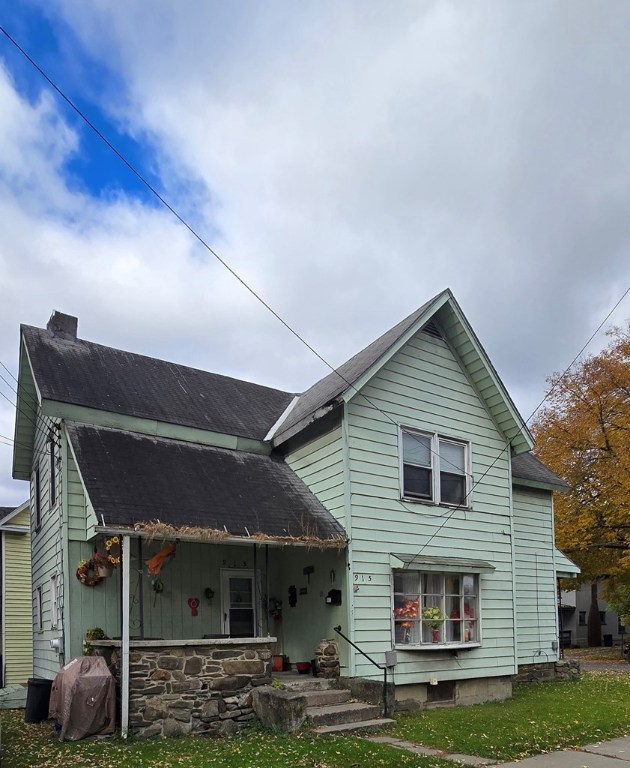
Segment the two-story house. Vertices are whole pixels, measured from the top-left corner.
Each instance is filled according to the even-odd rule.
[[[31,481],[35,674],[51,678],[64,662],[81,653],[86,631],[97,626],[118,643],[124,720],[151,734],[150,715],[134,714],[133,700],[143,688],[166,719],[169,694],[186,686],[211,702],[194,710],[189,730],[199,729],[218,692],[262,682],[265,653],[280,653],[294,661],[311,660],[318,641],[334,636],[335,625],[379,664],[389,664],[397,700],[470,702],[507,697],[519,666],[557,660],[556,574],[559,554],[554,550],[552,493],[564,484],[531,455],[532,437],[452,293],[446,289],[300,396],[103,346],[78,338],[76,318],[54,312],[46,329],[22,327],[13,477]],[[382,672],[339,638],[342,675],[380,681]],[[230,642],[243,652],[227,671],[229,683],[218,682],[220,653],[231,654]],[[117,567],[108,579],[98,576],[94,552],[108,554]],[[134,666],[149,669],[147,680],[130,686]],[[180,650],[163,662],[165,644]],[[161,648],[156,662],[148,651]]]

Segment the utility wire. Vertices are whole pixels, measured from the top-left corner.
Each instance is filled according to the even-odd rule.
[[[319,359],[324,365],[341,378],[349,388],[363,397],[370,405],[398,427],[397,422],[375,404],[365,395],[361,393],[300,334],[213,249],[207,242],[174,208],[78,107],[61,89],[7,31],[1,24],[0,31],[29,62],[65,102],[92,130],[136,177],[171,213],[210,254],[297,339]],[[563,373],[560,380],[564,377],[605,323],[630,291],[630,286],[622,296]],[[473,483],[464,500],[468,499],[473,490],[494,466],[511,442],[512,437],[481,476]],[[423,550],[457,510],[469,508],[461,504],[454,508],[438,529],[422,548]],[[525,422],[526,425],[553,392],[553,386]],[[402,507],[408,510],[401,502]]]
[[[136,177],[171,213],[214,258],[257,300],[296,338],[324,364],[331,372],[336,374],[352,391],[359,391],[297,331],[254,289],[223,259],[193,227],[155,188],[142,174],[62,90],[9,33],[1,24],[0,30],[5,36],[29,62],[72,110],[76,113]],[[395,424],[397,423],[387,414],[375,405],[367,396],[363,395],[364,399],[375,409]]]
[[[618,300],[580,350],[558,379],[554,383],[547,393],[528,418],[525,423],[527,424],[551,395],[551,394],[564,378],[605,324],[630,292],[630,285]]]

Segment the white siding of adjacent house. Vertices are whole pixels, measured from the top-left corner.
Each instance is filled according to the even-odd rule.
[[[558,639],[557,615],[557,590],[553,558],[554,547],[552,493],[548,491],[517,487],[513,491],[518,646],[518,664],[529,664],[557,660],[557,651],[553,650],[552,643]]]
[[[390,553],[483,559],[490,562],[496,570],[480,576],[483,643],[481,647],[460,652],[457,659],[448,651],[399,650],[395,676],[396,684],[427,682],[431,676],[443,680],[513,674],[515,666],[514,607],[511,534],[511,494],[507,444],[446,342],[419,332],[348,404],[348,441],[352,519],[352,565],[354,585],[352,615],[355,642],[378,661],[384,661],[384,651],[392,647],[392,610]],[[472,507],[465,510],[400,500],[399,424],[470,442],[473,480],[478,483],[472,494]],[[382,674],[357,654],[354,659],[354,675],[376,677]]]

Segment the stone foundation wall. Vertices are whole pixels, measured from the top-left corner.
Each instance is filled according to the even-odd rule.
[[[232,641],[232,644],[138,647],[136,643],[130,652],[130,677],[129,720],[130,732],[139,737],[160,736],[176,736],[192,733],[203,733],[214,736],[234,734],[256,718],[252,706],[252,691],[255,687],[271,684],[271,644]],[[96,651],[108,657],[119,682],[119,649],[102,647],[104,643]]]
[[[580,665],[578,660],[568,660],[566,659],[555,662],[548,662],[533,664],[519,665],[518,674],[513,677],[514,682],[537,682],[559,680],[580,679]]]

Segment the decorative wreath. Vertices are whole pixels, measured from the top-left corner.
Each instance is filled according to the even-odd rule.
[[[77,579],[83,584],[91,587],[101,582],[103,577],[98,575],[98,565],[95,563],[93,558],[81,561],[76,571]]]
[[[111,538],[106,540],[105,546],[109,563],[115,566],[120,564],[121,560],[121,553],[120,540],[118,536],[114,536]]]

